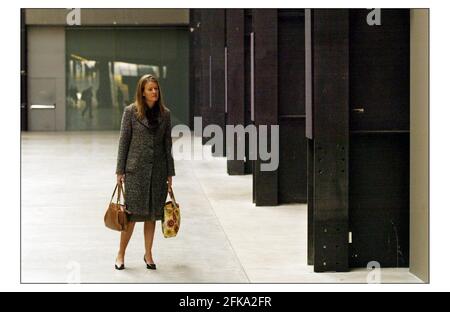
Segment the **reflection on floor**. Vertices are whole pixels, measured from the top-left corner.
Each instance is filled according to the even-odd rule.
[[[274,207],[254,207],[251,198],[252,176],[227,176],[226,171],[226,160],[222,158],[176,161],[176,176],[174,180],[174,191],[182,209],[182,223],[179,236],[169,239],[163,239],[158,221],[153,253],[159,270],[153,271],[146,270],[143,260],[143,224],[137,225],[126,256],[126,271],[115,271],[113,266],[118,246],[119,234],[104,228],[103,215],[111,196],[115,183],[115,165],[119,132],[86,132],[44,132],[22,133],[22,204],[22,282],[101,283],[334,283],[366,283],[368,272],[363,269],[347,273],[314,274],[311,266],[306,266],[307,226],[307,205],[286,205]],[[416,283],[421,282],[405,269],[382,269],[381,281],[385,283]]]

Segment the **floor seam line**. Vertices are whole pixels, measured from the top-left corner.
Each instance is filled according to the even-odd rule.
[[[230,246],[232,251],[236,258],[249,283],[251,283],[251,281],[240,259],[231,242],[229,237],[226,232],[220,219],[217,215],[217,214],[212,204],[207,195],[205,190],[196,173],[192,165],[191,169],[197,181],[201,188],[203,193],[207,200],[209,205],[215,216]]]

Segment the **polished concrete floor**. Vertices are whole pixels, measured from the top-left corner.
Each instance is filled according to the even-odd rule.
[[[182,210],[182,223],[179,235],[175,238],[164,239],[158,221],[153,253],[158,268],[155,272],[146,270],[143,260],[143,223],[137,225],[128,249],[126,260],[127,270],[117,272],[113,266],[118,246],[119,234],[104,228],[103,217],[115,184],[115,169],[117,152],[118,132],[99,131],[95,132],[22,132],[21,187],[22,245],[22,283],[341,283],[366,283],[368,274],[367,270],[361,269],[346,273],[313,273],[312,267],[306,264],[307,237],[307,205],[297,204],[269,207],[255,207],[252,203],[252,176],[227,176],[226,171],[226,160],[222,158],[198,160],[180,160],[175,163],[174,191]],[[382,269],[379,282],[387,283],[421,283],[406,269]],[[201,138],[195,138],[195,142],[199,143]]]

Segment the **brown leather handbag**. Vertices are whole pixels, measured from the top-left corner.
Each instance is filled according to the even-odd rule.
[[[106,227],[113,230],[122,232],[127,230],[128,226],[128,216],[129,212],[126,208],[125,199],[125,194],[123,188],[122,183],[117,183],[113,193],[107,210],[104,217],[104,222]],[[118,194],[116,203],[113,203],[112,200],[117,189],[118,189]],[[123,206],[120,202],[121,193],[123,193],[124,201]]]

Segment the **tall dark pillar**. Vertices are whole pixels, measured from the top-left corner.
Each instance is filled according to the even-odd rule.
[[[243,68],[244,72],[244,95],[245,117],[245,125],[253,125],[252,115],[251,92],[251,52],[253,48],[251,45],[251,39],[253,30],[252,13],[253,9],[244,9],[244,64]],[[250,159],[249,150],[248,148],[249,144],[249,140],[247,136],[246,141],[246,159],[244,167],[245,174],[252,174],[253,172],[254,161]],[[254,193],[253,196],[254,199]]]
[[[198,98],[197,90],[199,89],[198,84],[198,80],[199,72],[198,74],[199,62],[198,54],[199,44],[199,33],[198,29],[200,21],[199,18],[199,13],[197,9],[190,9],[189,12],[190,29],[189,50],[189,126],[191,130],[193,130],[194,124],[194,116],[196,116],[196,110]]]
[[[306,61],[310,63],[307,67],[307,87],[307,99],[312,100],[313,107],[307,109],[312,125],[308,123],[307,134],[313,139],[309,159],[314,163],[309,165],[310,171],[310,181],[314,184],[312,197],[313,203],[312,227],[309,232],[314,234],[309,246],[313,246],[313,251],[309,253],[310,259],[313,253],[314,272],[332,271],[347,272],[349,267],[348,258],[348,220],[349,216],[348,197],[348,176],[349,122],[349,14],[348,10],[338,9],[320,9],[307,11],[306,42],[308,52]]]
[[[227,109],[227,125],[241,125],[245,127],[246,123],[245,116],[245,55],[244,45],[245,41],[244,9],[226,9],[227,45],[226,43],[227,51],[227,101],[226,105]],[[227,172],[231,175],[241,175],[245,174],[245,160],[237,160],[237,136],[235,136],[233,149],[235,153],[232,158],[227,161]],[[246,150],[248,145],[247,143]]]
[[[256,9],[252,11],[253,19],[254,43],[254,121],[256,126],[265,125],[268,127],[268,139],[269,151],[271,147],[270,136],[271,138],[270,125],[278,125],[278,21],[278,13],[276,9]],[[278,170],[272,171],[261,171],[261,160],[258,152],[258,158],[255,162],[253,175],[254,181],[254,201],[257,206],[263,206],[278,205]]]
[[[212,152],[213,156],[217,156],[221,157],[226,156],[225,151],[226,134],[225,129],[225,49],[225,35],[226,31],[225,24],[225,9],[214,9],[211,13],[211,35],[210,39],[211,63],[211,100],[212,98],[211,120],[214,124],[219,125],[223,130],[223,139],[222,152],[220,153],[213,148]]]
[[[315,272],[332,271],[346,271],[350,267],[364,267],[375,261],[380,267],[406,267],[409,263],[409,59],[409,10],[397,9],[381,9],[381,25],[368,25],[369,10],[319,10],[307,10],[305,38],[306,46],[306,110],[307,114],[306,131],[309,140],[308,163],[308,215],[308,263],[313,264]]]
[[[201,115],[203,128],[212,124],[220,126],[225,131],[225,56],[224,52],[225,44],[225,9],[201,9],[200,53],[202,65],[201,86]],[[225,139],[222,146],[223,153],[220,153],[213,148],[212,152],[214,156],[225,156]],[[202,144],[206,144],[213,136],[203,136]]]
[[[313,49],[312,44],[312,9],[305,9],[305,112],[306,116],[305,127],[305,134],[308,143],[307,156],[307,195],[308,217],[308,265],[314,265],[314,198],[314,149],[313,132],[314,134],[313,125],[313,92],[312,85],[313,87],[312,65],[313,67],[312,58],[312,53]]]
[[[96,65],[99,71],[99,87],[97,93],[97,97],[95,97],[99,100],[98,107],[107,108],[112,106],[111,85],[109,75],[109,59],[104,58],[97,60]]]
[[[211,51],[210,47],[211,37],[211,28],[212,20],[211,16],[213,10],[209,9],[199,9],[201,22],[199,31],[200,40],[199,38],[200,70],[200,83],[199,87],[200,91],[200,103],[199,116],[202,117],[202,134],[205,127],[214,122],[211,120],[212,116],[212,81]],[[209,137],[202,136],[202,144],[204,144],[211,138]]]
[[[190,38],[191,42],[190,61],[190,68],[192,77],[191,86],[191,99],[192,103],[191,108],[191,113],[190,117],[191,129],[193,129],[194,123],[194,117],[200,117],[202,112],[202,51],[202,33],[203,29],[202,24],[202,16],[201,9],[190,9],[190,14],[191,34]],[[199,133],[195,135],[201,135]]]

